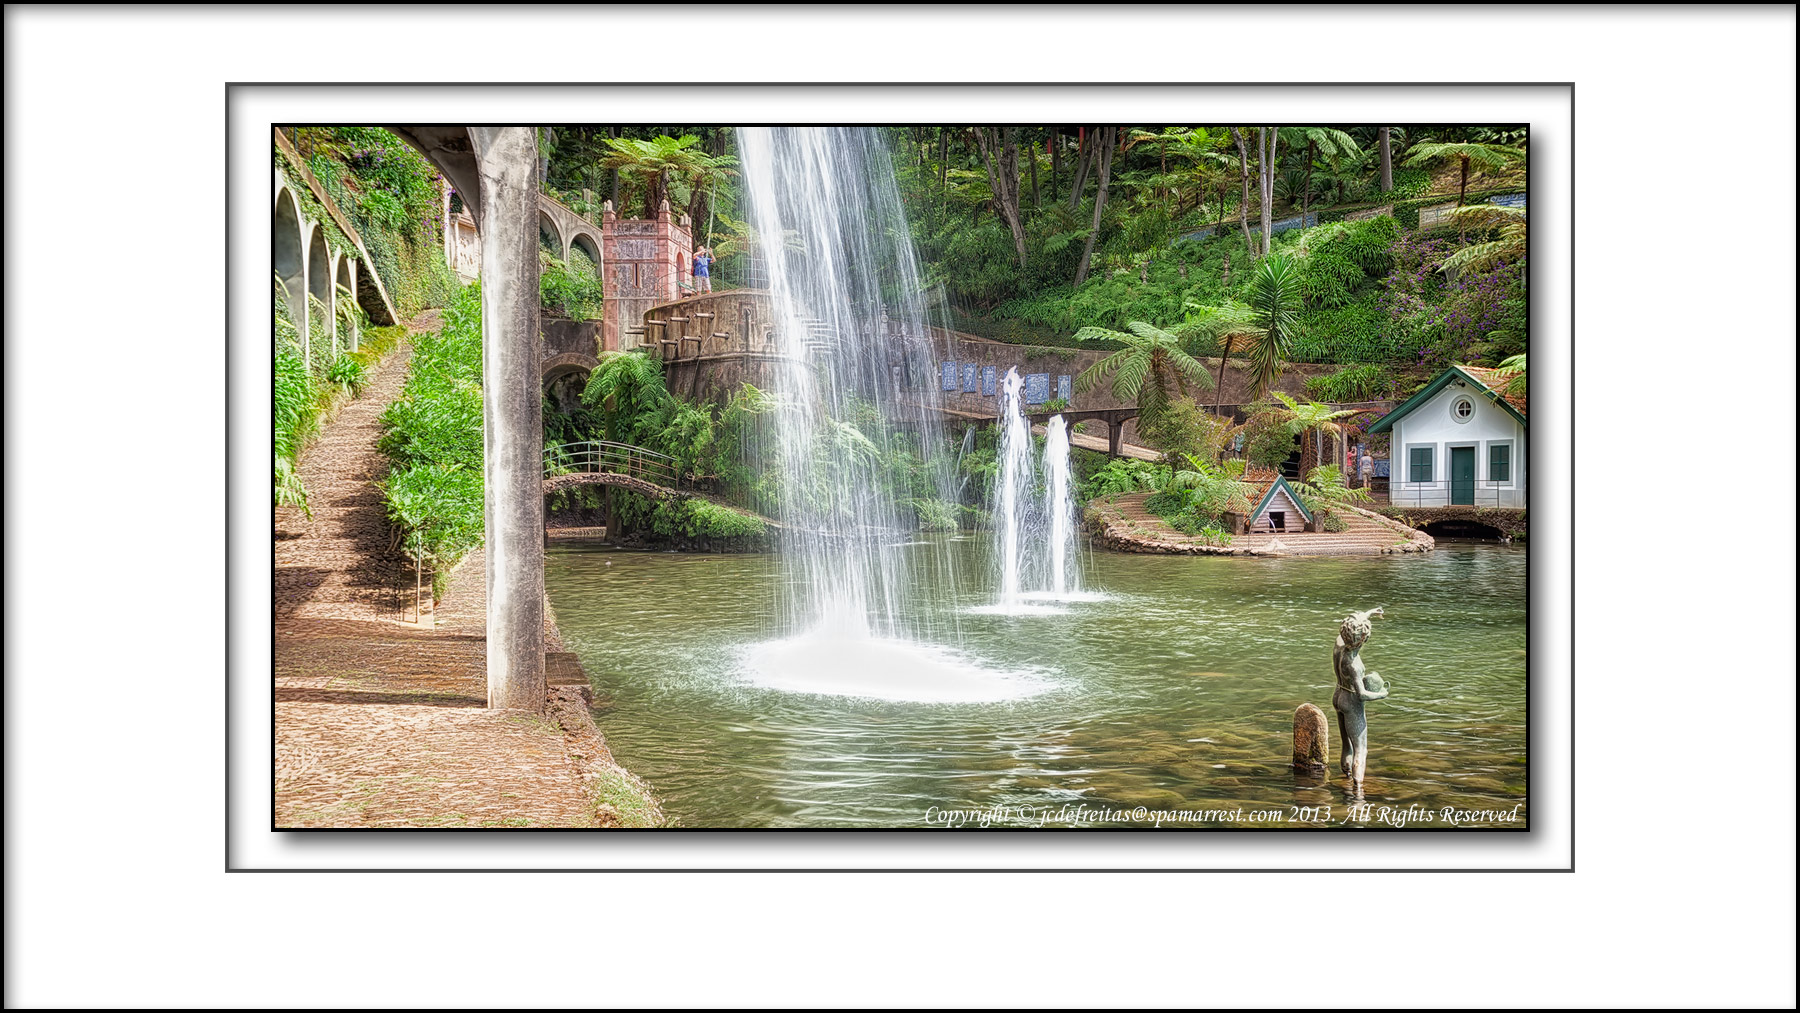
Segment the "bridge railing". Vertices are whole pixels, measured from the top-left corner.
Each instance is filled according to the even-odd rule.
[[[544,450],[544,478],[567,474],[621,474],[673,488],[685,486],[673,457],[638,446],[607,441],[585,441],[554,446]]]

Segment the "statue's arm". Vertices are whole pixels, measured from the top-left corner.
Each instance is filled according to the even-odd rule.
[[[1361,699],[1365,701],[1371,701],[1383,699],[1389,697],[1389,689],[1384,685],[1380,690],[1370,690],[1366,683],[1367,676],[1359,675],[1355,685]],[[1371,672],[1367,675],[1377,675]]]

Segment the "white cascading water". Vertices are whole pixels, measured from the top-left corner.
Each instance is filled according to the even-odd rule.
[[[824,127],[739,128],[742,173],[762,261],[767,267],[774,339],[781,354],[772,394],[781,405],[772,422],[777,445],[769,465],[780,488],[782,565],[788,569],[778,638],[750,647],[746,658],[751,682],[779,690],[914,701],[967,702],[1006,699],[1035,693],[1044,686],[1031,676],[986,668],[956,650],[957,629],[920,608],[908,570],[915,565],[952,566],[948,551],[902,546],[914,524],[910,508],[890,495],[887,467],[904,453],[925,461],[947,461],[935,385],[924,375],[932,357],[922,288],[889,152],[878,130]],[[944,501],[955,499],[947,466],[934,473]]]
[[[1025,565],[1022,547],[1032,520],[1031,495],[1035,482],[1030,452],[1032,443],[1029,423],[1022,410],[1023,382],[1015,369],[1009,369],[1002,383],[1002,422],[999,447],[999,472],[996,493],[996,523],[1000,541],[999,564],[999,608],[1003,611],[1019,611]]]
[[[1047,506],[1049,517],[1048,543],[1050,552],[1049,589],[1053,597],[1061,598],[1079,590],[1078,550],[1071,479],[1071,459],[1068,429],[1063,416],[1058,414],[1048,422],[1044,456],[1045,460]]]

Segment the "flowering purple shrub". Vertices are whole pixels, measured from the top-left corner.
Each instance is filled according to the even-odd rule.
[[[1383,293],[1378,302],[1396,329],[1399,345],[1419,366],[1434,370],[1453,363],[1478,363],[1487,357],[1488,336],[1508,320],[1514,301],[1522,301],[1523,262],[1503,262],[1482,271],[1466,271],[1451,280],[1439,269],[1455,245],[1445,240],[1425,240],[1414,231],[1401,237],[1393,246],[1394,268],[1382,283]]]

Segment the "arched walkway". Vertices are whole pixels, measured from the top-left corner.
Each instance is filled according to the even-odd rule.
[[[564,241],[555,221],[547,212],[539,210],[539,231],[540,247],[560,259],[564,259],[566,255],[566,249]]]
[[[320,323],[321,331],[313,334],[312,327],[313,321],[309,306],[305,318],[307,323],[303,331],[309,351],[309,363],[327,364],[336,352],[333,312],[331,257],[322,225],[314,223],[307,241],[307,275],[306,290],[309,297],[317,299],[323,308],[324,320]]]
[[[591,232],[581,231],[571,234],[564,259],[571,271],[588,277],[599,278],[602,261],[600,239]]]
[[[352,257],[346,255],[339,257],[333,296],[351,307],[356,307],[355,294],[354,261]],[[338,335],[353,352],[359,347],[359,324],[355,313],[351,312],[346,319],[347,334]],[[334,315],[334,327],[336,323]]]
[[[304,244],[296,197],[284,187],[277,191],[274,218],[274,269],[276,279],[280,281],[289,315],[304,341],[306,323],[305,312],[305,267]]]

